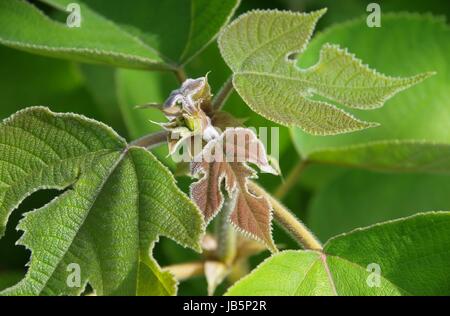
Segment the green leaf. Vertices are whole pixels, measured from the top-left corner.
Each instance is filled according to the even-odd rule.
[[[272,256],[261,264],[247,276],[242,279],[229,289],[225,295],[229,295],[233,296],[240,295],[271,296],[293,296],[322,295],[333,295],[332,285],[327,278],[327,273],[321,259],[320,254],[312,251],[296,251],[288,250]]]
[[[410,217],[372,226],[335,237],[327,242],[322,253],[310,251],[286,251],[275,255],[266,260],[249,275],[245,277],[228,290],[227,295],[450,295],[450,271],[450,253],[448,249],[450,245],[450,212],[434,212]],[[377,275],[375,265],[379,267],[381,273]]]
[[[240,2],[239,0],[189,0],[185,1],[173,0],[160,1],[156,0],[134,0],[132,6],[127,6],[124,10],[124,3],[120,0],[98,0],[89,2],[90,7],[132,34],[140,39],[149,46],[154,48],[175,65],[182,65],[187,63],[207,46],[216,36],[222,27],[227,24]]]
[[[186,63],[196,54],[207,46],[214,38],[222,26],[226,24],[239,3],[239,0],[222,1],[214,0],[168,1],[135,1],[133,5],[125,8],[123,1],[113,1],[77,2],[80,6],[81,26],[70,28],[64,23],[49,18],[32,5],[24,1],[14,0],[5,0],[0,3],[0,43],[12,47],[34,53],[83,62],[98,63],[130,68],[162,70],[173,69],[179,64]],[[59,14],[69,15],[66,9],[72,0],[39,0],[57,10]]]
[[[305,132],[317,135],[330,135],[355,131],[379,125],[361,121],[327,101],[332,100],[347,107],[361,109],[371,109],[381,107],[385,101],[397,93],[425,79],[431,73],[425,73],[411,77],[399,78],[386,76],[369,68],[351,54],[335,45],[326,44],[321,48],[319,61],[315,65],[303,70],[295,66],[294,55],[302,57],[318,19],[324,14],[325,9],[307,14],[275,11],[254,11],[243,15],[227,27],[218,39],[223,57],[234,73],[233,82],[236,89],[247,104],[256,112],[272,120],[282,124],[301,127]]]
[[[99,295],[124,295],[175,294],[175,283],[171,275],[162,271],[149,254],[160,235],[169,237],[184,246],[200,251],[199,240],[203,232],[203,221],[197,208],[177,187],[169,171],[150,153],[142,148],[130,146],[110,128],[98,122],[73,114],[56,114],[43,107],[32,107],[19,112],[3,122],[0,127],[0,234],[3,234],[9,215],[26,196],[40,189],[49,188],[64,190],[61,195],[40,209],[28,213],[17,227],[24,232],[18,243],[31,250],[32,254],[27,275],[20,283],[0,293],[6,295],[67,295],[80,294],[88,282]],[[81,287],[70,287],[66,282],[72,271],[67,269],[71,263],[78,264],[81,270]]]
[[[240,4],[240,0],[215,1],[207,0],[190,0],[190,13],[191,19],[189,29],[189,35],[181,56],[177,59],[183,64],[185,64],[191,60],[195,55],[206,47],[215,37],[223,26],[227,24],[237,8]]]
[[[359,133],[329,137],[315,137],[307,134],[298,129],[293,129],[292,135],[298,150],[304,158],[319,162],[340,164],[356,167],[380,170],[401,171],[448,172],[449,168],[448,157],[450,141],[450,131],[447,126],[450,119],[450,91],[448,87],[449,77],[448,62],[445,56],[450,55],[450,28],[443,20],[426,15],[406,14],[384,14],[382,28],[368,28],[362,18],[340,25],[328,29],[314,39],[300,61],[301,67],[308,67],[314,64],[317,54],[325,42],[345,46],[382,72],[409,75],[412,69],[416,72],[425,72],[435,70],[437,74],[414,88],[404,92],[391,100],[388,106],[368,112],[350,111],[359,115],[365,120],[381,122],[380,128],[366,130]],[[415,38],[421,38],[420,43]],[[380,45],[386,48],[380,50]]]
[[[90,62],[108,64],[125,67],[152,69],[164,69],[169,68],[155,50],[125,31],[91,10],[85,4],[80,4],[82,17],[82,27],[69,28],[63,23],[52,20],[41,12],[31,4],[25,1],[13,0],[6,0],[0,2],[0,43],[15,48],[38,54],[84,62]],[[60,11],[65,11],[66,6],[70,1],[45,0]],[[22,31],[18,32],[19,27]]]
[[[321,240],[325,240],[335,235],[360,227],[371,225],[379,222],[412,215],[418,212],[432,211],[436,209],[450,211],[450,200],[447,195],[450,190],[450,177],[441,175],[419,174],[384,174],[361,170],[349,170],[328,183],[316,193],[310,202],[306,214],[306,222],[308,226]]]

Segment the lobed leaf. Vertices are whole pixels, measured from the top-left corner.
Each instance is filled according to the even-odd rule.
[[[353,167],[386,171],[439,172],[447,173],[449,166],[447,162],[450,137],[448,126],[450,116],[448,80],[449,76],[447,56],[450,52],[449,36],[450,28],[442,19],[428,15],[404,14],[386,14],[383,18],[383,27],[375,29],[367,28],[365,18],[359,18],[349,22],[331,27],[313,39],[299,63],[303,68],[313,66],[316,56],[325,43],[345,46],[372,65],[385,72],[406,75],[413,69],[419,72],[438,71],[436,75],[414,88],[404,92],[389,102],[390,106],[366,112],[357,112],[366,120],[374,120],[380,122],[382,126],[376,129],[369,129],[358,133],[328,137],[316,137],[308,135],[299,129],[292,129],[292,135],[299,153],[304,157],[318,162],[342,164]],[[390,49],[380,49],[380,43]],[[423,40],[419,43],[415,40],[418,36]]]
[[[32,254],[26,277],[16,285],[3,291],[2,295],[73,295],[82,293],[88,282],[98,295],[171,295],[175,293],[176,283],[171,275],[161,270],[149,253],[160,235],[169,237],[184,246],[200,250],[199,240],[203,231],[203,222],[197,208],[176,186],[173,178],[167,169],[149,152],[141,148],[130,146],[110,128],[98,122],[73,114],[56,114],[43,107],[32,107],[19,112],[3,122],[0,127],[0,234],[3,234],[9,215],[26,196],[40,189],[49,188],[65,190],[60,196],[41,208],[27,213],[17,228],[24,232],[18,243],[31,250]],[[66,282],[71,272],[68,268],[71,264],[78,264],[81,270],[81,286],[72,287]]]
[[[249,275],[238,282],[227,291],[226,295],[448,295],[450,291],[450,268],[448,264],[450,257],[448,249],[450,245],[450,212],[434,212],[414,216],[355,230],[347,234],[340,235],[329,240],[324,247],[323,253],[312,251],[285,251],[275,255],[266,260]],[[376,274],[377,264],[380,274]]]
[[[300,60],[318,20],[327,10],[320,10],[308,14],[276,11],[253,11],[238,18],[225,29],[219,38],[219,43],[222,55],[227,63],[233,71],[233,84],[246,103],[256,112],[280,124],[299,127],[306,132],[315,135],[330,135],[355,131],[379,125],[359,120],[352,115],[336,107],[326,100],[330,100],[351,108],[370,109],[381,107],[385,101],[397,93],[427,78],[431,73],[425,73],[411,77],[399,78],[386,76],[369,68],[351,54],[335,45],[322,45],[319,61],[313,66],[303,70],[295,66],[295,59],[298,55]]]
[[[191,164],[191,175],[201,175],[201,179],[191,185],[191,196],[202,212],[207,223],[222,209],[224,198],[221,190],[223,182],[229,198],[233,200],[233,206],[230,216],[230,220],[237,229],[253,238],[264,242],[269,249],[276,250],[272,237],[271,228],[272,213],[271,204],[263,197],[257,196],[249,190],[247,180],[257,176],[255,171],[245,163],[251,163],[255,164],[267,172],[277,173],[269,164],[263,145],[251,130],[243,128],[229,128],[221,136],[208,142],[200,154],[196,156]]]

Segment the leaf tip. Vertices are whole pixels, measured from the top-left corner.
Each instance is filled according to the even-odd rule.
[[[324,8],[311,12],[311,15],[318,17],[316,18],[321,18],[323,15],[327,13],[328,9],[328,8],[324,7],[326,8]]]

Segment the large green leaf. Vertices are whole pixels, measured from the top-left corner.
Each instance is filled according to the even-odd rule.
[[[450,177],[442,175],[418,174],[391,174],[375,173],[363,170],[349,170],[328,183],[315,194],[308,207],[306,221],[307,225],[320,239],[325,240],[336,235],[356,228],[370,225],[380,222],[414,214],[418,212],[432,211],[436,209],[450,211],[450,201],[448,192],[450,192]]]
[[[325,44],[321,46],[319,61],[309,68],[301,69],[295,66],[295,57],[299,55],[300,60],[318,20],[326,11],[320,10],[308,14],[276,11],[254,11],[243,15],[227,27],[218,39],[223,57],[234,73],[233,82],[236,89],[249,106],[258,113],[274,121],[291,126],[300,126],[305,132],[317,135],[329,135],[350,132],[376,126],[378,124],[361,121],[327,101],[332,100],[347,107],[357,109],[372,109],[382,107],[385,101],[397,93],[421,81],[431,74],[425,73],[411,77],[399,78],[386,76],[371,69],[344,49],[334,45]]]
[[[43,295],[80,294],[88,282],[99,295],[120,295],[174,294],[176,284],[171,275],[162,271],[149,254],[159,235],[167,236],[184,246],[200,250],[199,239],[203,231],[203,220],[198,210],[185,194],[178,189],[169,171],[150,153],[144,149],[127,145],[113,130],[98,122],[73,114],[55,114],[43,107],[33,107],[19,112],[3,122],[0,127],[0,234],[3,234],[9,215],[26,196],[42,188],[53,188],[65,190],[61,195],[40,209],[28,213],[18,226],[24,232],[19,242],[32,251],[27,276],[19,283],[1,293],[9,295]],[[69,287],[65,280],[69,277],[68,267],[73,262],[81,267],[81,287]]]
[[[300,65],[305,68],[315,63],[317,54],[325,42],[344,46],[381,71],[403,75],[409,75],[414,72],[437,71],[436,75],[417,86],[402,93],[390,101],[385,107],[368,112],[350,111],[366,120],[380,122],[381,127],[365,130],[358,133],[328,137],[315,137],[307,134],[298,129],[293,129],[293,138],[301,155],[314,161],[341,164],[357,167],[381,170],[448,172],[449,168],[448,158],[450,139],[450,131],[448,127],[450,120],[450,91],[448,87],[450,76],[447,57],[450,53],[450,29],[444,21],[433,17],[408,14],[384,14],[382,28],[368,28],[365,24],[365,19],[361,18],[345,24],[332,27],[316,37],[310,44],[307,51],[300,60]]]
[[[82,27],[69,28],[65,24],[50,19],[31,4],[25,1],[15,0],[5,0],[0,2],[0,43],[12,47],[35,53],[78,61],[111,64],[125,67],[159,69],[169,68],[154,49],[91,10],[81,3]],[[63,12],[70,1],[47,0],[47,2]]]
[[[335,237],[327,242],[322,253],[311,251],[285,251],[271,257],[227,291],[227,295],[450,295],[450,251],[450,212],[434,212],[415,216],[372,226]],[[378,266],[380,274],[376,274]]]
[[[85,62],[109,64],[121,67],[148,69],[173,69],[179,64],[185,63],[212,41],[221,28],[228,20],[238,5],[239,0],[221,1],[217,0],[165,1],[134,1],[132,5],[126,6],[123,1],[108,1],[76,2],[80,5],[81,27],[68,28],[65,24],[49,18],[32,5],[24,1],[16,0],[6,0],[0,2],[0,43],[16,48],[39,54]],[[65,11],[71,0],[39,0],[61,12]]]

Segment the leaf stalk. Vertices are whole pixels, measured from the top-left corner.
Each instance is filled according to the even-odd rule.
[[[217,254],[220,260],[227,265],[230,265],[234,260],[236,256],[236,234],[235,230],[232,226],[229,219],[232,212],[235,206],[236,201],[237,197],[237,191],[235,191],[232,196],[225,199],[222,209],[218,214],[216,230],[217,244]]]
[[[297,164],[289,173],[289,174],[285,181],[278,187],[273,195],[276,199],[281,200],[287,195],[293,186],[297,183],[299,178],[301,174],[307,166],[309,161],[305,160],[300,160]]]
[[[182,84],[187,78],[187,76],[183,67],[179,67],[175,69],[174,72],[175,75],[180,84]]]
[[[223,106],[233,91],[234,87],[233,86],[232,80],[232,76],[230,76],[219,91],[213,100],[212,106],[214,111],[219,111]]]
[[[286,230],[304,249],[322,251],[323,249],[322,245],[320,242],[313,234],[298,218],[276,199],[273,197],[257,184],[253,182],[249,182],[249,187],[256,195],[263,196],[268,199],[269,203],[272,205],[274,218],[282,228]]]
[[[166,131],[161,131],[149,134],[148,134],[142,137],[131,142],[130,145],[131,146],[143,147],[147,149],[151,149],[166,142],[167,142],[167,138],[168,132]]]

